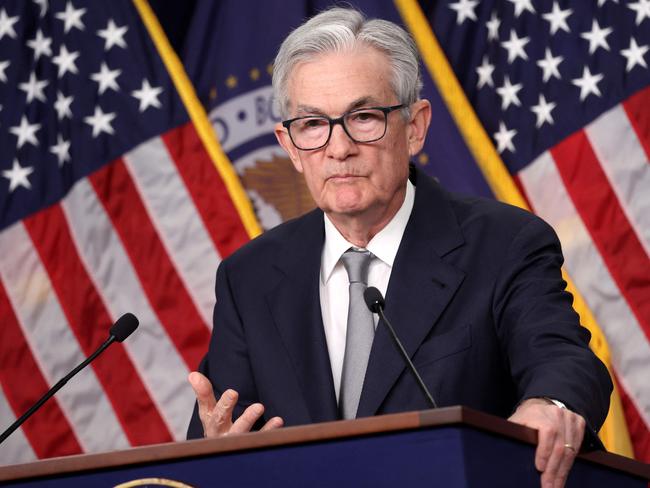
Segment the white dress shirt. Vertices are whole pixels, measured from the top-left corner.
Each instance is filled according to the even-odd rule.
[[[356,247],[345,239],[325,214],[325,243],[322,252],[320,278],[319,282],[321,311],[333,377],[336,396],[338,402],[347,331],[347,316],[349,297],[349,282],[347,273],[340,259],[343,253],[351,247]],[[407,181],[406,195],[403,204],[390,222],[377,234],[369,242],[366,249],[374,255],[369,267],[368,286],[374,286],[385,296],[394,261],[413,207],[415,189],[411,182]],[[375,327],[379,319],[375,314]]]

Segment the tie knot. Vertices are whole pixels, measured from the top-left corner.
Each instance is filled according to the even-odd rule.
[[[368,270],[372,255],[369,251],[360,251],[350,248],[342,255],[341,259],[346,270],[347,271],[350,283],[355,283],[359,282],[367,285]]]

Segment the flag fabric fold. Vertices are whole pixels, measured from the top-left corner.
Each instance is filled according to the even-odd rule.
[[[480,122],[487,154],[476,155],[478,164],[488,168],[494,147],[529,208],[551,223],[560,236],[566,259],[565,270],[579,294],[575,303],[584,324],[593,331],[592,347],[608,366],[619,387],[612,399],[612,409],[601,434],[610,450],[650,461],[650,387],[645,378],[650,367],[650,300],[650,262],[648,250],[650,189],[648,126],[650,82],[646,51],[650,50],[650,14],[642,1],[582,3],[556,1],[549,3],[515,0],[508,2],[484,1],[480,2],[444,1],[428,7],[425,13],[434,35],[440,43],[470,109]],[[621,404],[629,430],[628,438],[620,408]],[[399,4],[414,6],[414,2],[398,0]]]
[[[106,339],[111,322],[128,310],[139,316],[140,330],[122,344],[116,344],[54,397],[3,444],[2,465],[46,457],[121,449],[139,445],[184,439],[194,396],[185,378],[197,366],[209,340],[213,302],[214,273],[220,261],[256,233],[257,223],[235,176],[220,169],[215,157],[220,150],[190,86],[179,65],[172,73],[173,56],[159,27],[154,40],[156,21],[145,2],[72,0],[43,2],[15,0],[0,3],[0,271],[0,428],[4,429],[65,374]]]

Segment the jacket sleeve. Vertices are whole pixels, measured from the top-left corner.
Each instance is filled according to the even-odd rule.
[[[589,348],[590,332],[580,325],[579,317],[572,307],[573,296],[565,290],[566,284],[561,275],[563,257],[559,241],[551,226],[534,216],[513,238],[496,283],[493,306],[497,329],[514,380],[517,386],[519,401],[534,397],[549,397],[565,403],[568,408],[584,417],[592,431],[598,430],[607,416],[612,385],[607,369]]]
[[[218,268],[215,288],[216,302],[213,317],[213,330],[208,351],[199,365],[198,371],[208,377],[212,384],[217,400],[226,389],[231,388],[239,392],[239,400],[233,412],[233,420],[239,417],[248,406],[258,401],[256,389],[252,371],[248,357],[248,349],[240,314],[232,292],[227,267],[228,261],[223,261]],[[204,434],[198,413],[198,406],[196,402],[190,422],[187,435],[187,439],[202,438]],[[259,428],[264,424],[261,418],[254,428]]]

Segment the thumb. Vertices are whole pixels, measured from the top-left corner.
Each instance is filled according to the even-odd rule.
[[[208,412],[212,410],[216,405],[216,400],[212,385],[208,378],[199,372],[191,372],[188,376],[188,380],[196,396],[199,408],[199,413]]]

